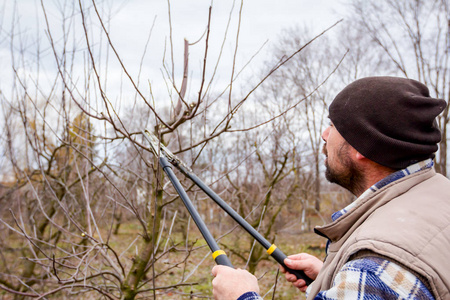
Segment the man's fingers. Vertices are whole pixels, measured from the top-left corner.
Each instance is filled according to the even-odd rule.
[[[304,270],[307,266],[307,265],[304,260],[294,260],[287,258],[284,261],[285,265],[290,268],[294,270]]]
[[[297,281],[297,279],[295,275],[288,273],[287,274],[286,272],[285,277],[288,282],[292,282],[292,283],[296,281]]]
[[[297,253],[299,254],[295,254],[287,256],[288,259],[295,260],[300,260],[305,259],[309,256],[311,255],[304,253]]]
[[[226,266],[221,266],[217,265],[219,266],[214,266],[211,272],[214,277],[212,281],[213,290],[213,294],[216,299],[236,299],[243,294],[251,291],[259,293],[258,281],[256,277],[245,270],[239,269],[234,269],[230,267]]]
[[[215,278],[219,272],[223,271],[224,268],[229,268],[228,266],[218,265],[217,265],[213,267],[211,271],[212,274]]]
[[[293,283],[296,287],[306,285],[306,281],[302,279],[299,279],[294,275],[287,272],[285,275],[285,279],[289,282]]]
[[[217,275],[218,269],[217,268],[218,266],[217,265],[213,267],[211,271],[212,274],[215,278]]]
[[[303,280],[302,279],[298,280],[294,282],[293,283],[294,286],[302,290],[303,291],[302,289],[307,287],[306,284],[307,283]]]
[[[291,255],[287,257],[284,261],[285,267],[281,270],[284,270],[285,277],[287,281],[293,283],[293,285],[303,291],[305,290],[307,286],[305,280],[299,279],[293,274],[289,273],[289,269],[294,270],[298,270],[302,271],[310,278],[314,280],[316,279],[323,265],[323,262],[314,256],[306,253],[298,253],[300,254]]]

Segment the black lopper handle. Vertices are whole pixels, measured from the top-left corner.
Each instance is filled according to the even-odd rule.
[[[232,264],[224,251],[220,249],[214,238],[206,226],[204,222],[201,218],[198,212],[192,203],[183,187],[172,170],[172,166],[163,155],[159,159],[161,166],[174,187],[188,211],[198,228],[212,252],[213,258],[218,265],[224,265],[233,268]]]
[[[212,255],[217,265],[222,265],[234,268],[234,267],[229,259],[223,250],[218,250],[214,252],[213,253]]]
[[[290,273],[296,275],[297,279],[301,279],[305,280],[307,286],[308,284],[308,286],[314,281],[306,275],[303,271],[299,270],[295,270],[291,269],[285,265],[284,261],[287,257],[281,250],[274,245],[273,245],[266,251],[281,265],[282,265],[285,270]]]
[[[235,211],[210,188],[199,178],[194,174],[186,169],[182,166],[178,164],[174,165],[184,174],[188,177],[199,187],[215,202],[226,212],[245,230],[254,238],[266,249],[268,254],[270,255],[281,265],[290,273],[295,275],[299,279],[304,279],[308,286],[313,280],[306,276],[303,271],[297,270],[293,270],[285,266],[284,261],[286,255],[274,245],[273,245],[268,241],[257,231],[243,218]],[[214,258],[218,264],[220,264],[216,258]],[[220,256],[216,257],[220,259]]]

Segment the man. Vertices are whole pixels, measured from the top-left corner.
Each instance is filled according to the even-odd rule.
[[[450,248],[450,181],[433,170],[433,159],[442,135],[437,126],[436,117],[447,107],[444,100],[431,98],[427,87],[414,80],[392,77],[369,77],[355,81],[338,94],[329,107],[330,126],[323,132],[326,178],[331,182],[338,184],[352,192],[358,198],[344,209],[332,215],[332,223],[315,228],[315,232],[327,238],[327,257],[323,263],[313,256],[303,253],[287,257],[285,262],[288,267],[302,271],[315,281],[307,288],[303,280],[297,280],[294,275],[284,272],[286,279],[302,291],[306,291],[309,299],[450,299],[450,255],[446,255]],[[213,292],[216,299],[260,299],[256,277],[245,271],[222,266],[214,266]]]

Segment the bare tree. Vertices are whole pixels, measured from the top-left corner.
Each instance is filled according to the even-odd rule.
[[[202,162],[202,154],[219,145],[223,137],[233,137],[281,118],[289,109],[250,125],[240,119],[252,94],[266,79],[323,33],[301,45],[275,64],[251,87],[238,98],[234,91],[243,67],[237,64],[240,19],[243,1],[235,5],[238,28],[234,33],[225,30],[219,54],[211,60],[212,7],[205,11],[205,33],[197,43],[184,42],[184,51],[176,52],[172,38],[171,5],[168,1],[169,31],[161,70],[167,93],[163,98],[150,80],[142,84],[146,47],[138,71],[128,68],[115,45],[110,29],[113,20],[111,8],[105,1],[61,1],[56,11],[41,0],[39,14],[43,17],[44,30],[36,26],[37,39],[21,30],[19,17],[13,19],[14,25],[4,38],[10,42],[11,56],[12,90],[0,93],[5,137],[2,141],[7,160],[4,177],[9,179],[2,185],[1,200],[10,209],[0,212],[0,230],[8,236],[7,242],[0,245],[4,249],[20,250],[20,255],[1,250],[0,288],[17,298],[77,297],[118,299],[153,298],[170,293],[191,294],[198,283],[191,277],[201,265],[209,250],[195,242],[199,239],[197,232],[184,234],[192,239],[180,242],[173,229],[179,218],[178,197],[168,184],[140,133],[143,128],[151,130],[178,155],[195,168],[209,169]],[[215,88],[216,75],[223,58],[225,43],[232,36],[235,44],[229,65],[229,80],[219,89]],[[268,171],[265,180],[274,182],[291,172],[293,168],[278,168],[277,157],[271,157],[278,169],[273,177]],[[194,51],[201,53],[201,63],[195,79],[191,77],[190,56]],[[117,72],[122,75],[119,90],[108,81]],[[200,207],[202,202],[195,189],[187,185],[188,190]],[[175,63],[177,55],[183,58],[182,68]],[[267,168],[267,162],[261,157],[258,163]],[[113,235],[120,221],[122,227]]]
[[[449,3],[445,0],[436,0],[428,1],[424,0],[412,1],[403,0],[399,1],[386,0],[380,1],[366,1],[354,0],[352,4],[352,12],[346,27],[347,32],[352,32],[354,28],[358,28],[360,39],[353,39],[352,48],[361,50],[371,54],[372,62],[365,61],[365,69],[372,68],[372,75],[381,62],[385,74],[390,72],[418,80],[429,86],[432,96],[444,99],[448,102],[450,93],[449,82],[449,47],[450,43],[449,16]],[[436,170],[446,176],[448,164],[447,158],[448,154],[447,140],[448,142],[449,107],[439,117],[439,126],[443,135],[436,161]],[[378,58],[378,62],[374,64],[374,57]]]
[[[321,134],[326,123],[327,111],[327,105],[334,95],[340,80],[333,75],[346,55],[348,49],[335,47],[332,40],[324,38],[321,44],[312,45],[299,56],[287,63],[271,78],[269,83],[265,88],[269,97],[273,97],[274,101],[281,108],[297,103],[298,99],[303,99],[293,110],[294,117],[287,128],[290,134],[301,136],[302,140],[307,146],[308,158],[302,163],[307,164],[314,178],[312,192],[313,205],[316,211],[320,213],[321,185],[321,162],[322,143]],[[300,27],[284,31],[277,48],[274,51],[276,57],[283,57],[293,48],[307,40],[310,30]]]
[[[271,119],[276,121],[249,132],[240,140],[233,139],[232,146],[226,148],[227,157],[243,163],[235,169],[228,167],[225,172],[229,185],[226,189],[241,215],[247,216],[252,226],[259,229],[266,239],[274,241],[278,233],[287,227],[299,232],[306,232],[311,226],[307,214],[320,212],[321,190],[321,134],[327,112],[327,102],[332,92],[332,84],[327,81],[339,65],[346,52],[345,49],[332,61],[331,48],[323,39],[321,45],[312,45],[303,51],[302,55],[294,58],[280,68],[252,97],[253,108],[241,123],[250,124],[264,124],[263,120]],[[250,239],[247,247],[235,246],[229,249],[244,261],[251,272],[255,271],[259,263],[268,258],[260,246]],[[287,30],[274,51],[276,60],[288,56],[291,50],[304,43],[297,33],[302,32],[306,36],[308,30]],[[228,160],[224,165],[229,166]]]

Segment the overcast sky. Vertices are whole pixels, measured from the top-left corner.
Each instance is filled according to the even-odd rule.
[[[339,15],[343,10],[343,1],[335,0],[283,0],[279,1],[267,0],[244,0],[242,11],[238,54],[240,59],[247,61],[267,40],[268,44],[265,48],[270,49],[270,44],[276,42],[282,30],[299,25],[307,25],[316,33],[320,33],[340,19]],[[179,0],[171,2],[171,12],[173,35],[173,40],[177,51],[182,52],[182,44],[184,37],[191,42],[198,40],[204,32],[207,23],[208,9],[212,2],[211,43],[212,47],[220,45],[222,40],[223,36],[233,4],[233,0],[218,0],[214,1],[204,0]],[[150,29],[156,16],[151,40],[154,44],[161,43],[167,37],[168,29],[168,5],[166,0],[155,0],[149,1],[134,0],[124,2],[114,19],[112,30],[115,40],[126,39],[126,45],[138,45],[139,39],[143,43],[144,33]],[[240,6],[240,1],[235,1],[227,45],[234,45],[234,41]],[[212,52],[217,49],[213,48]]]
[[[122,59],[133,75],[137,74],[148,37],[150,36],[141,77],[154,84],[162,81],[162,57],[170,55],[168,0],[108,0],[106,1],[95,1],[104,14],[111,16],[109,27],[112,41]],[[238,67],[242,67],[267,41],[265,48],[249,68],[256,71],[267,56],[267,52],[276,41],[283,29],[291,28],[300,25],[306,25],[311,29],[313,34],[318,34],[339,20],[344,10],[344,0],[244,0],[243,4],[238,49]],[[170,6],[175,73],[177,78],[182,77],[183,42],[185,38],[191,43],[203,36],[208,19],[208,8],[212,5],[212,12],[209,56],[211,69],[220,50],[228,20],[231,12],[230,27],[223,56],[224,67],[228,67],[233,56],[241,2],[236,0],[233,7],[233,0],[171,0]],[[40,40],[47,40],[45,24],[40,0],[3,0],[2,30],[4,35],[11,29],[11,19],[15,12],[14,26],[29,35],[25,40],[27,51],[33,52],[34,43],[30,42],[33,38],[39,35]],[[61,27],[61,7],[66,6],[66,10],[71,11],[67,6],[74,5],[78,10],[78,1],[43,0],[46,9],[54,41],[59,41]],[[190,48],[190,70],[200,70],[204,51],[204,39]],[[4,38],[0,42],[0,68],[5,71],[10,65],[11,56],[9,43]],[[112,65],[109,70],[108,76],[113,88],[123,75]],[[52,50],[41,45],[42,57],[52,58]],[[81,34],[82,29],[80,16],[75,17],[79,20],[71,25]],[[8,81],[4,72],[1,76],[0,88],[4,89]],[[90,44],[99,44],[98,35],[95,35]],[[42,72],[50,64],[42,64]],[[86,8],[91,1],[84,0]],[[190,80],[195,82],[195,73]],[[92,11],[90,18],[96,19]]]

